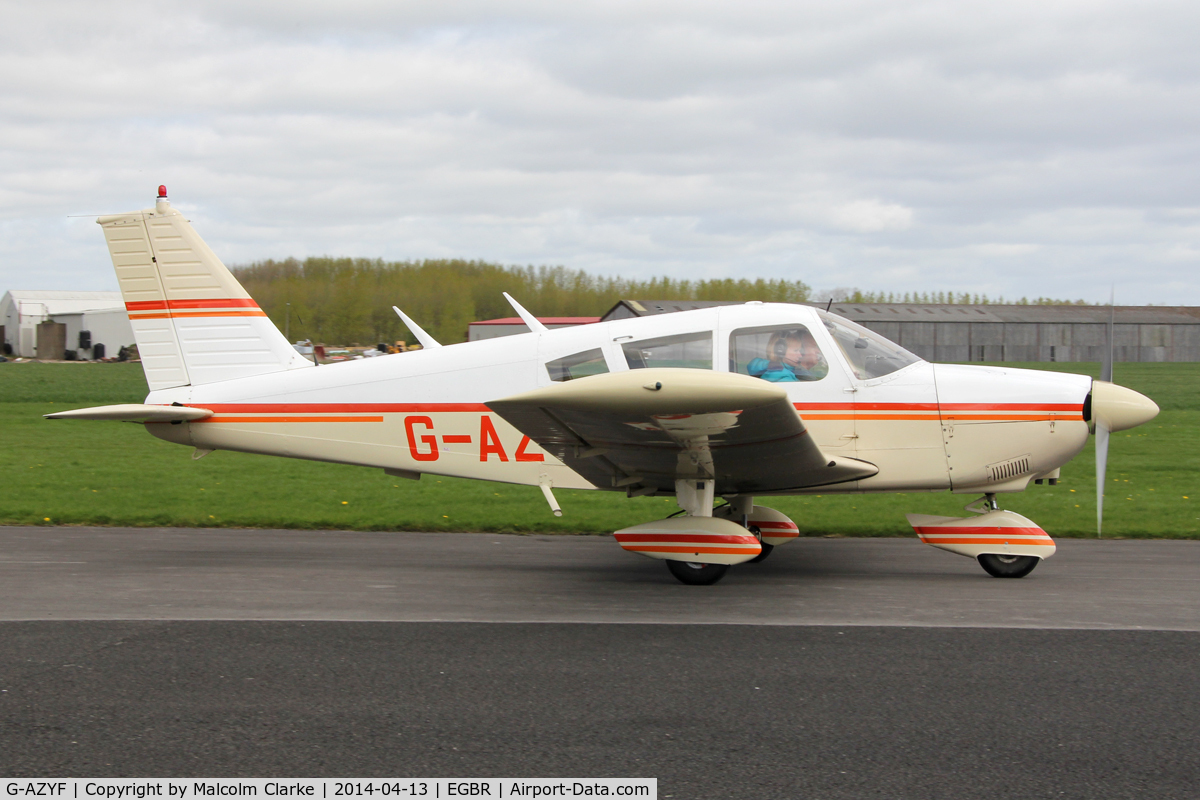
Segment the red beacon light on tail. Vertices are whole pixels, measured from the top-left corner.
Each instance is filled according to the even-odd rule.
[[[170,205],[167,196],[167,190],[165,185],[160,185],[158,188],[158,196],[155,205],[156,212],[160,214],[166,214],[170,208]]]

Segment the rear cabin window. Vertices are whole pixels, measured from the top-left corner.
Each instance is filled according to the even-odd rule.
[[[828,373],[829,367],[824,355],[812,334],[805,326],[781,326],[777,325],[735,330],[730,336],[730,371],[775,382],[821,381]]]
[[[622,344],[622,348],[630,369],[670,367],[713,370],[713,349],[711,332],[702,332],[665,337]]]
[[[547,362],[546,367],[551,381],[562,382],[584,377],[605,373],[609,371],[601,349],[592,349]]]

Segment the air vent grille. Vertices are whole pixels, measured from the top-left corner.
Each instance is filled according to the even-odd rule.
[[[1006,481],[1030,472],[1029,454],[1022,456],[987,466],[988,476],[988,481],[993,483]]]

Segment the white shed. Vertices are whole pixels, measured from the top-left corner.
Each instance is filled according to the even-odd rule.
[[[0,299],[0,323],[3,327],[5,352],[24,357],[36,357],[36,325],[49,320],[67,325],[67,346],[84,359],[92,359],[95,343],[104,344],[107,357],[115,355],[121,346],[132,345],[135,341],[120,292],[40,291],[11,290]],[[79,348],[81,331],[90,331],[90,346]],[[49,358],[63,358],[61,353],[43,355]]]

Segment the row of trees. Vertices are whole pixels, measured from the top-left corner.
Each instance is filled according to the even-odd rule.
[[[320,257],[307,259],[267,260],[231,270],[276,324],[294,341],[300,339],[343,344],[416,341],[390,307],[397,305],[443,344],[465,341],[469,322],[516,315],[501,294],[506,291],[537,316],[600,316],[623,298],[663,300],[756,300],[799,303],[809,299],[811,288],[801,281],[749,279],[679,280],[663,277],[636,279],[600,277],[562,267],[513,267],[478,261],[450,260],[387,262],[380,260]]]
[[[232,268],[236,277],[290,339],[342,344],[416,341],[390,307],[396,304],[443,344],[464,341],[471,321],[515,315],[501,294],[506,291],[537,316],[601,316],[621,299],[798,302],[833,299],[837,302],[981,303],[1002,302],[983,295],[945,293],[878,293],[839,288],[816,297],[803,281],[748,279],[680,280],[663,277],[641,279],[602,277],[563,267],[514,267],[480,261],[442,260],[387,262],[383,260],[319,257],[303,259],[268,260]],[[1019,304],[1059,304],[1063,301],[1020,299]]]

